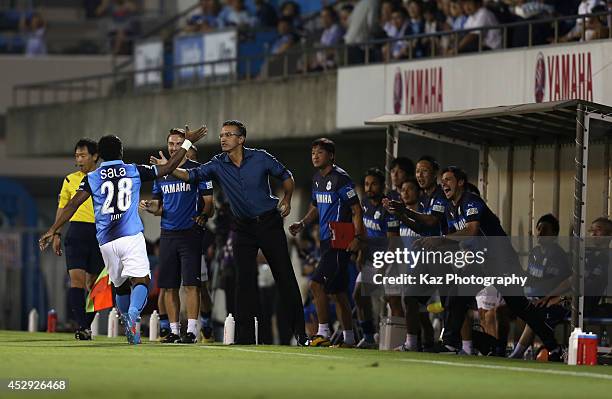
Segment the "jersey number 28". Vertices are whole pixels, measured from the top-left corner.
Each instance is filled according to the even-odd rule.
[[[115,202],[117,207],[120,212],[124,212],[128,210],[131,204],[132,184],[131,178],[121,178],[116,183],[116,190],[115,187],[115,182],[111,181],[105,181],[101,187],[101,193],[107,196],[102,207],[102,214],[115,214],[115,208],[111,205]],[[115,190],[117,193],[117,198],[114,202]]]

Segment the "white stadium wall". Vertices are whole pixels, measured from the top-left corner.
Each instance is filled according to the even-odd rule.
[[[495,53],[339,69],[338,81],[336,126],[339,130],[365,128],[364,121],[382,114],[411,114],[573,99],[578,98],[612,106],[612,41],[540,47],[527,50],[513,50]],[[527,235],[532,229],[529,217],[530,195],[530,147],[515,147],[513,167],[513,191],[511,199],[508,192],[507,149],[495,148],[490,149],[487,197],[488,204],[499,216],[506,230],[513,235]],[[534,219],[553,211],[554,151],[553,146],[537,146],[535,153]],[[590,147],[587,201],[587,223],[605,213],[607,203],[604,199],[604,171],[611,165],[604,165],[604,144],[595,144]],[[562,236],[570,233],[573,211],[574,175],[574,145],[563,145],[560,154],[560,183],[559,216]],[[410,136],[401,134],[400,142]]]

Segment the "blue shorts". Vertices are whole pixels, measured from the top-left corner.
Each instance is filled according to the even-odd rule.
[[[320,243],[321,257],[319,263],[312,275],[310,279],[323,285],[327,294],[348,293],[349,285],[349,272],[348,268],[350,259],[350,253],[345,250],[331,248],[331,240],[325,240]]]

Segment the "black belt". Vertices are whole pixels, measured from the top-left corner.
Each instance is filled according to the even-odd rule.
[[[246,224],[258,223],[268,219],[274,216],[279,214],[278,209],[274,208],[261,214],[253,218],[236,218],[236,219],[239,223]]]

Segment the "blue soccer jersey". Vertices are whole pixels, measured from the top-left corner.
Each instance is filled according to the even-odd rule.
[[[475,194],[468,192],[464,192],[461,197],[456,207],[449,202],[449,206],[447,206],[446,214],[449,232],[453,232],[463,230],[468,222],[475,221],[479,221],[479,236],[505,236],[507,235],[503,229],[498,218],[488,207],[482,198]]]
[[[424,226],[421,235],[426,236],[439,236],[447,232],[446,210],[448,203],[442,188],[438,185],[431,195],[424,194],[423,192],[419,200],[419,206],[422,210],[423,214],[438,216],[439,222],[436,226]]]
[[[157,176],[157,170],[155,166],[150,166],[130,164],[124,164],[122,160],[105,161],[94,171],[87,174],[82,181],[78,191],[86,191],[92,195],[98,244],[102,245],[122,237],[135,235],[145,230],[138,214],[139,194],[142,181],[153,181]]]
[[[319,216],[320,236],[321,241],[331,239],[330,222],[352,222],[352,216],[351,206],[360,202],[353,182],[348,174],[342,169],[334,165],[331,171],[326,176],[322,176],[319,171],[313,176],[312,193],[312,204],[317,207]]]
[[[200,200],[202,196],[213,195],[213,186],[212,181],[200,181],[198,184],[185,182],[170,175],[161,178],[154,181],[152,193],[154,198],[162,200],[163,204],[161,220],[161,228],[165,230],[170,230],[174,231],[190,229],[196,223],[193,219],[201,210]],[[197,168],[201,165],[197,162],[187,160],[181,167],[185,169]]]
[[[363,215],[362,218],[368,237],[374,238],[379,237],[386,237],[388,233],[399,233],[399,221],[385,209],[381,202],[380,204],[374,205],[367,199],[362,202]]]
[[[420,237],[421,233],[414,230],[408,225],[402,221],[400,221],[399,234],[402,237]],[[422,205],[418,204],[417,207],[416,211],[420,213],[423,213]],[[419,231],[421,230],[420,228]]]

